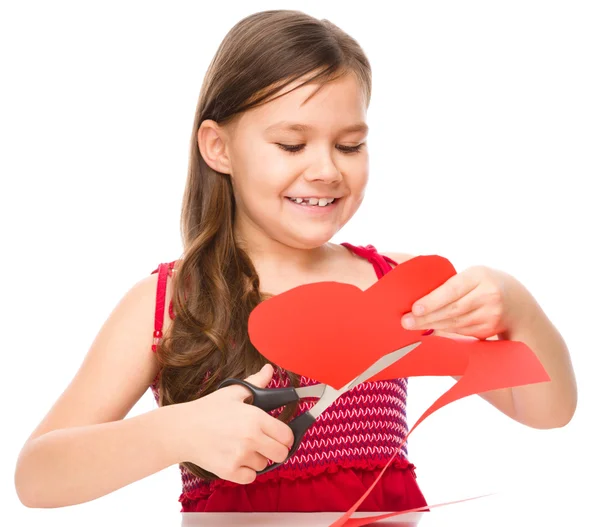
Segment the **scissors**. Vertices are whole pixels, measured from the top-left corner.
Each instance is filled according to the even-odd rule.
[[[267,412],[271,411],[290,403],[306,398],[318,398],[319,400],[311,409],[299,415],[289,422],[288,426],[293,430],[294,442],[285,460],[281,463],[273,463],[257,473],[259,475],[267,472],[285,463],[297,450],[305,433],[315,422],[320,415],[336,400],[343,394],[382,371],[406,355],[422,343],[419,341],[389,353],[381,357],[367,369],[344,386],[338,390],[324,383],[298,388],[290,387],[269,389],[258,388],[246,381],[234,378],[227,378],[219,384],[218,389],[233,385],[241,385],[247,388],[252,394],[249,403]]]

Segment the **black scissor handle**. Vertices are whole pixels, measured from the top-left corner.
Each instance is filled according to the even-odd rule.
[[[267,412],[274,410],[288,404],[299,400],[298,394],[293,387],[267,389],[259,388],[243,380],[232,378],[228,378],[221,382],[218,389],[232,385],[240,385],[245,387],[252,393],[252,399],[249,403]]]
[[[284,464],[298,449],[305,433],[314,423],[316,419],[308,412],[304,412],[292,420],[288,425],[292,429],[294,437],[294,442],[284,462],[271,464],[261,471],[256,472],[258,476],[270,471]]]
[[[240,385],[245,387],[251,392],[252,396],[251,404],[267,412],[299,400],[296,390],[292,387],[268,389],[259,388],[251,384],[246,381],[234,378],[227,378],[219,384],[218,389],[233,385]],[[261,471],[257,472],[258,475],[268,472],[284,464],[297,450],[305,433],[314,423],[316,419],[308,412],[304,412],[293,419],[288,425],[292,429],[294,437],[294,442],[285,460],[281,463],[273,463]]]

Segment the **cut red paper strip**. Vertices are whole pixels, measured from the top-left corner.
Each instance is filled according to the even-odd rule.
[[[290,371],[297,372],[339,389],[377,360],[380,356],[422,339],[422,330],[405,330],[401,324],[401,316],[411,310],[412,303],[443,283],[457,272],[447,259],[439,256],[419,256],[398,265],[367,290],[363,291],[353,285],[336,282],[321,282],[299,286],[260,303],[251,313],[248,323],[248,331],[251,342],[270,361]]]
[[[508,341],[486,341],[467,339],[451,339],[443,337],[428,337],[421,345],[408,355],[375,377],[385,379],[394,378],[395,375],[408,376],[407,373],[424,375],[438,351],[443,359],[442,363],[448,367],[449,375],[462,375],[456,384],[439,397],[419,418],[411,428],[400,445],[371,486],[345,514],[329,527],[338,527],[348,524],[351,516],[373,489],[414,430],[429,416],[446,405],[465,397],[497,389],[549,381],[550,377],[530,348],[520,342]],[[466,355],[466,367],[461,373],[456,370],[456,365],[464,363]],[[439,374],[440,366],[434,363],[434,370]],[[457,356],[457,360],[452,362],[452,352]],[[403,368],[407,363],[409,368]]]
[[[396,516],[405,515],[417,512],[423,512],[432,509],[479,499],[493,495],[491,494],[486,494],[477,496],[446,502],[405,510],[404,511],[387,513],[366,517],[349,519],[344,525],[351,527],[360,527],[374,523],[381,520]],[[332,527],[338,524],[333,524],[329,526]]]
[[[403,314],[411,310],[413,303],[439,286],[456,273],[451,263],[440,256],[419,256],[397,266],[364,292],[352,285],[335,282],[322,282],[300,286],[262,302],[251,313],[248,324],[248,333],[253,344],[267,359],[281,367],[327,384],[338,389],[361,373],[381,356],[414,342],[421,341],[421,345],[387,369],[372,377],[370,381],[416,376],[435,375],[461,376],[458,382],[433,403],[414,425],[396,452],[395,456],[414,429],[426,418],[439,409],[463,397],[496,389],[548,381],[549,377],[534,353],[524,343],[508,341],[482,341],[475,339],[452,339],[435,336],[424,336],[420,330],[404,330],[400,321]],[[391,462],[392,457],[369,489],[332,527],[339,527],[354,519],[350,518],[377,483]]]

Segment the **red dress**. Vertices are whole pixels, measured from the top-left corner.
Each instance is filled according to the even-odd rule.
[[[305,434],[298,450],[284,465],[257,477],[253,483],[244,485],[222,480],[206,481],[197,477],[180,465],[182,480],[182,492],[179,499],[183,512],[345,512],[358,500],[374,481],[408,432],[406,417],[407,378],[387,381],[366,382],[349,391],[334,402]],[[360,511],[398,511],[428,505],[417,484],[414,465],[408,461],[406,443],[375,487],[358,509]],[[154,340],[154,352],[162,336],[166,283],[173,270],[175,262],[161,265],[151,273],[159,273],[158,280]],[[378,279],[392,269],[393,260],[381,254],[371,245],[361,247],[343,243],[345,247],[372,263]],[[289,386],[289,380],[283,371],[277,368],[269,387]],[[301,402],[297,412],[301,413],[311,408],[315,400]],[[301,386],[316,384],[315,380],[301,376]],[[151,388],[158,402],[158,388],[156,379]],[[173,308],[169,304],[169,316],[174,319]]]

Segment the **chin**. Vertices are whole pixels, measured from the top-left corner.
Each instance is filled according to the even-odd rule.
[[[334,231],[320,234],[318,233],[300,233],[290,234],[284,238],[286,245],[296,248],[308,250],[317,248],[331,241],[333,237],[339,229]]]

